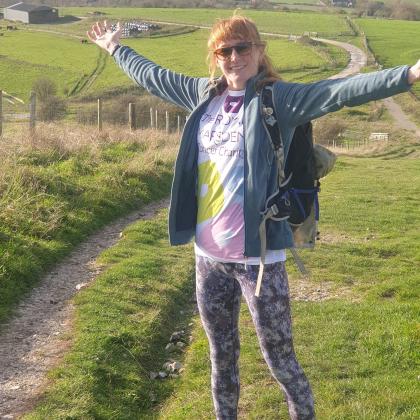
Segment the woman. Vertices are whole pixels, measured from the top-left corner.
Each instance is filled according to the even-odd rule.
[[[254,295],[260,254],[259,224],[266,200],[277,188],[277,162],[262,124],[260,90],[267,81],[273,82],[274,102],[279,118],[286,156],[296,126],[346,106],[353,106],[406,91],[420,79],[420,59],[414,67],[404,66],[346,79],[328,80],[310,84],[295,84],[281,81],[272,66],[256,27],[252,21],[240,15],[218,21],[213,27],[208,40],[211,78],[193,78],[164,69],[128,48],[119,44],[121,29],[112,32],[107,23],[96,23],[88,33],[89,39],[112,54],[116,62],[132,79],[151,93],[191,111],[183,132],[173,180],[169,218],[170,244],[183,244],[195,237],[197,301],[202,322],[209,340],[212,370],[211,381],[213,398],[217,419],[236,419],[239,394],[239,374],[238,369],[239,347],[238,320],[241,295],[245,298],[253,318],[262,352],[272,374],[282,388],[286,396],[290,417],[294,419],[315,419],[313,398],[309,384],[295,357],[292,338],[287,275],[285,269],[285,249],[293,246],[292,234],[286,222],[267,222],[267,249],[262,287],[259,297]],[[214,78],[216,68],[220,69],[222,77]]]

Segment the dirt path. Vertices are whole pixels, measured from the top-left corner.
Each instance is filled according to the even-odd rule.
[[[383,104],[384,103],[388,111],[394,119],[394,122],[396,126],[402,129],[414,132],[416,136],[420,138],[420,128],[413,122],[409,119],[402,109],[399,104],[398,105],[392,97],[391,98],[387,98],[383,100]]]
[[[345,77],[352,75],[358,74],[362,68],[366,66],[367,62],[367,56],[365,52],[359,48],[349,43],[342,42],[321,38],[312,38],[319,42],[328,44],[336,46],[345,50],[349,53],[350,57],[349,62],[346,68],[339,73],[335,75],[330,77],[330,79],[333,79]]]
[[[32,294],[19,305],[15,317],[1,328],[3,332],[0,336],[0,419],[14,419],[30,407],[32,402],[44,385],[46,372],[60,360],[71,342],[67,335],[70,330],[73,317],[73,307],[69,301],[80,289],[91,282],[101,271],[101,267],[95,264],[95,260],[100,253],[117,242],[123,229],[128,225],[136,221],[153,217],[159,209],[168,206],[168,198],[147,206],[111,224],[95,234],[76,249],[41,280],[40,285],[33,290]]]

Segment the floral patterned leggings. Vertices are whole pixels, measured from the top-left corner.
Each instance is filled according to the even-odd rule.
[[[233,420],[237,418],[237,409],[240,389],[238,363],[240,348],[238,323],[241,295],[243,294],[251,313],[263,355],[274,378],[278,381],[285,394],[291,420],[307,420],[315,418],[313,398],[310,386],[296,359],[293,347],[287,275],[284,262],[266,264],[259,298],[254,295],[259,266],[217,262],[205,257],[196,255],[196,290],[198,307],[202,322],[210,344],[212,394],[217,420]]]

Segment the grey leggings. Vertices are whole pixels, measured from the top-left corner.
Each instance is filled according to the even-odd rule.
[[[237,418],[237,409],[240,389],[238,363],[240,349],[238,323],[241,295],[243,294],[251,313],[263,355],[274,378],[278,381],[285,394],[291,419],[307,420],[315,418],[312,393],[308,382],[296,359],[293,347],[287,274],[283,263],[266,264],[259,298],[254,296],[259,266],[230,263],[220,263],[201,256],[196,256],[196,290],[198,307],[203,325],[209,341],[212,371],[211,376],[212,394],[217,420],[232,420]]]

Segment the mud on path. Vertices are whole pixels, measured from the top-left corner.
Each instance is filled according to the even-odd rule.
[[[46,383],[46,374],[62,357],[71,344],[70,334],[74,308],[70,300],[80,289],[90,283],[103,269],[96,264],[96,259],[101,252],[115,244],[119,239],[121,231],[128,225],[138,220],[151,218],[162,208],[168,206],[168,198],[151,204],[112,223],[92,236],[78,247],[49,273],[42,278],[40,283],[18,307],[15,315],[7,324],[3,325],[0,334],[0,419],[15,419],[29,409]]]

